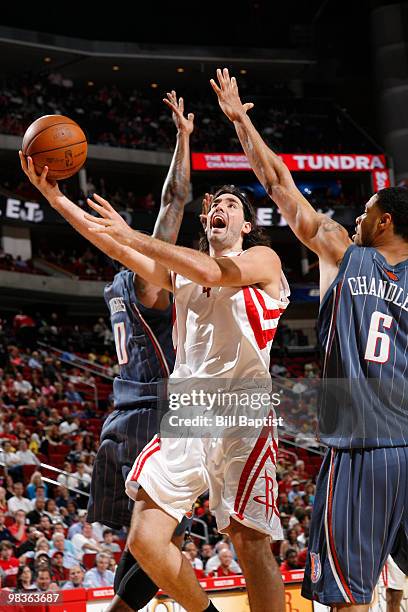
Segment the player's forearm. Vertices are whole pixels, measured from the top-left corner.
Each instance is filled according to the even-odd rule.
[[[296,187],[290,172],[280,157],[267,146],[247,115],[243,114],[240,120],[234,122],[236,131],[246,155],[254,172],[270,197],[278,207],[280,212],[299,239],[306,244],[315,236],[319,226],[319,217],[315,210]]]
[[[184,132],[177,133],[177,141],[170,168],[163,187],[161,199],[161,207],[154,227],[153,236],[161,240],[174,244],[177,240],[178,235],[182,220],[184,209],[189,192],[190,178],[190,156],[189,135]]]
[[[161,288],[171,291],[172,287],[169,272],[168,266],[164,266],[153,259],[131,248],[119,245],[118,261],[119,261],[128,269],[136,273],[136,275],[148,283]],[[139,281],[138,282],[139,291],[142,286],[142,294],[145,288],[143,283]]]
[[[283,162],[278,155],[271,150],[266,144],[255,127],[247,114],[244,112],[240,120],[234,121],[234,125],[239,139],[250,164],[257,177],[268,193],[280,183]]]
[[[189,248],[168,244],[162,241],[135,231],[129,245],[138,252],[156,261],[156,262],[202,286],[216,286],[221,280],[222,276],[222,272],[217,262],[211,257],[204,253]]]
[[[84,218],[84,214],[80,207],[70,200],[65,196],[58,196],[49,202],[53,208],[76,230],[85,238],[95,246],[111,258],[118,260],[118,256],[121,250],[119,244],[108,235],[95,234],[88,229],[89,224]]]

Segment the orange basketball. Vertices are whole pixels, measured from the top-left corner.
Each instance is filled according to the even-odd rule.
[[[60,115],[46,115],[33,122],[28,128],[23,138],[22,151],[24,155],[32,157],[36,172],[40,174],[46,164],[49,169],[47,177],[54,180],[66,179],[77,173],[86,161],[87,151],[87,141],[84,133],[77,123],[67,117]]]

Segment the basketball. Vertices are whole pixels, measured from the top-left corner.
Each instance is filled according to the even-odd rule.
[[[77,173],[86,161],[87,151],[87,142],[85,134],[76,122],[63,115],[46,115],[34,121],[28,128],[23,136],[22,151],[24,155],[32,157],[36,172],[40,175],[45,165],[49,167],[48,178],[54,180],[66,179]]]

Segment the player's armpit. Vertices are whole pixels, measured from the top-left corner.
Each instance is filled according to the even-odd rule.
[[[332,219],[323,214],[319,214],[319,226],[315,238],[312,240],[309,248],[318,254],[320,259],[335,264],[338,266],[342,259],[346,250],[352,243],[347,231],[343,226]]]
[[[217,264],[219,271],[213,278],[209,278],[208,286],[242,286],[258,284],[268,284],[276,279],[280,279],[281,269],[281,263],[279,257],[271,248],[264,246],[254,246],[243,252],[240,256],[234,257],[219,257],[213,258]]]

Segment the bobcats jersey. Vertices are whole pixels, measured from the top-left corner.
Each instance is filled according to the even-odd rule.
[[[388,264],[382,254],[374,248],[351,245],[346,251],[337,276],[322,301],[319,317],[320,342],[324,353],[323,377],[320,404],[319,426],[322,441],[331,446],[341,448],[399,446],[408,445],[408,384],[406,380],[408,368],[408,259],[393,266]]]
[[[170,306],[165,310],[160,310],[144,307],[138,300],[135,293],[133,272],[126,270],[116,274],[113,281],[105,287],[104,297],[109,310],[120,370],[119,376],[115,378],[113,387],[115,404],[116,408],[128,407],[133,404],[145,403],[150,400],[155,401],[157,397],[157,386],[159,381],[167,377],[172,370],[174,363],[174,352],[171,335],[172,325],[172,307]]]

